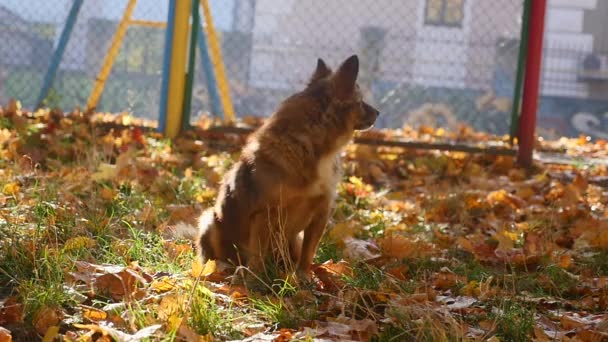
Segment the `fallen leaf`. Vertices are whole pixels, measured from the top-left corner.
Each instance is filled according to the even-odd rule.
[[[4,185],[3,190],[3,194],[7,195],[8,196],[13,196],[17,194],[20,190],[21,188],[19,184],[14,182],[12,183],[8,183]]]
[[[0,324],[12,324],[22,322],[23,318],[24,318],[23,305],[17,302],[17,297],[8,297],[0,301]]]
[[[44,336],[50,328],[54,326],[58,326],[64,315],[60,309],[56,307],[44,307],[34,314],[33,323],[36,330],[39,334]]]
[[[108,318],[108,314],[104,311],[96,308],[83,305],[79,305],[82,311],[83,318],[84,318],[90,321],[97,322],[102,320],[106,320]]]
[[[44,335],[43,339],[41,340],[44,342],[53,342],[58,335],[59,337],[59,326],[50,326]]]
[[[10,331],[9,330],[2,327],[0,327],[0,342],[12,342],[12,336]]]
[[[351,261],[364,260],[369,260],[375,258],[379,256],[378,252],[378,248],[375,243],[350,237],[346,237],[343,242],[344,246],[343,253],[344,258]]]

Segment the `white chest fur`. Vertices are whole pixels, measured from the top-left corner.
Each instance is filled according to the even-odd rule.
[[[327,194],[333,197],[336,191],[336,187],[340,179],[339,156],[339,151],[338,153],[325,156],[319,162],[317,166],[317,179],[310,189],[310,195],[315,196]]]

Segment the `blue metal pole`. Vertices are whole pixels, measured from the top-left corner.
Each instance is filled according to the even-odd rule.
[[[198,44],[200,51],[203,67],[206,77],[208,93],[211,104],[212,115],[223,115],[223,110],[221,104],[217,83],[208,47],[207,39],[205,33],[202,29],[202,25],[198,25]]]
[[[53,83],[55,77],[71,35],[74,26],[83,3],[83,0],[74,0],[70,9],[67,19],[56,48],[51,59],[50,65],[44,78],[41,90],[36,104],[36,108],[40,108],[48,95]]]
[[[173,39],[173,33],[175,12],[176,0],[169,0],[168,18],[167,21],[163,62],[162,78],[160,100],[158,131],[164,133],[166,127],[167,105],[167,98],[169,90],[169,82],[171,59],[171,51]]]

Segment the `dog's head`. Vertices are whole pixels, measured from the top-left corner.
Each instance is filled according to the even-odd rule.
[[[353,55],[345,60],[334,73],[322,59],[318,59],[316,69],[311,77],[307,88],[314,93],[319,94],[326,102],[327,108],[332,108],[335,115],[339,115],[342,120],[351,123],[352,128],[356,130],[365,130],[373,126],[379,114],[379,111],[364,101],[361,92],[357,83],[357,78],[359,70],[359,63],[357,55]]]

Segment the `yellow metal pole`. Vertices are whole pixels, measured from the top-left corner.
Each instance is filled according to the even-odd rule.
[[[129,0],[117,29],[113,38],[109,49],[106,55],[101,69],[97,77],[92,91],[87,102],[87,109],[92,109],[96,107],[103,92],[104,87],[113,65],[129,25],[130,19],[136,4],[138,0]]]
[[[220,95],[220,101],[222,105],[225,119],[230,122],[235,122],[235,115],[230,96],[230,91],[225,72],[222,54],[217,34],[215,30],[209,4],[207,0],[199,0],[203,8],[204,19],[203,31],[208,38],[211,57],[215,72]]]
[[[167,24],[164,22],[155,21],[143,20],[134,19],[129,21],[129,24],[135,26],[147,27],[154,28],[166,28]]]
[[[184,95],[186,76],[186,69],[188,46],[189,26],[191,10],[191,3],[187,0],[176,0],[173,34],[173,41],[172,45],[167,106],[167,110],[165,136],[172,138],[176,137],[179,133],[181,128],[182,110],[184,99]]]

